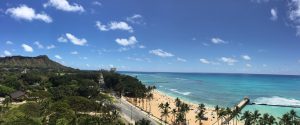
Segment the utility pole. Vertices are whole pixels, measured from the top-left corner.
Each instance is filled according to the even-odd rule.
[[[132,119],[132,106],[130,106],[131,108],[131,121]]]

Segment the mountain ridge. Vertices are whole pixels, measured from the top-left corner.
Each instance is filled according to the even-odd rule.
[[[50,59],[49,59],[47,55],[40,55],[35,57],[21,56],[14,56],[0,57],[0,68],[33,68],[50,69],[59,69],[63,70],[74,69],[69,67],[68,67],[61,64]]]

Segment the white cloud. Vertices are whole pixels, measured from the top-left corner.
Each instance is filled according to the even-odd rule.
[[[12,53],[10,51],[6,50],[4,52],[5,57],[6,56],[12,56]]]
[[[242,55],[242,58],[245,60],[251,60],[251,57],[247,55]]]
[[[270,10],[271,16],[271,20],[276,21],[278,19],[277,10],[273,8]]]
[[[67,1],[69,0],[50,0],[46,3],[42,5],[45,7],[45,8],[49,6],[53,7],[59,10],[71,12],[84,12],[84,8],[80,5],[76,3],[71,4]]]
[[[127,57],[128,60],[141,61],[145,61],[141,58],[137,58],[131,57]]]
[[[270,1],[268,0],[251,0],[251,2],[260,3],[265,3]]]
[[[210,45],[206,43],[202,43],[203,46],[208,46]]]
[[[128,51],[130,48],[126,47],[122,47],[117,50],[120,52]]]
[[[40,42],[36,41],[35,43],[34,41],[34,45],[36,45],[39,49],[43,49],[44,47]]]
[[[252,67],[252,65],[250,64],[246,64],[246,67]]]
[[[127,30],[125,31],[133,32],[133,28],[126,23],[127,22],[121,22],[123,21],[119,22],[114,21],[109,24],[110,28],[110,29],[115,30]]]
[[[63,58],[59,55],[55,55],[54,57],[61,60]]]
[[[127,21],[134,24],[145,24],[143,20],[143,19],[142,15],[138,14],[134,14],[133,16],[129,17],[126,18],[126,22]]]
[[[187,62],[187,60],[182,58],[177,57],[177,61],[183,62]]]
[[[21,19],[29,21],[35,20],[39,20],[43,21],[47,23],[51,23],[52,22],[52,18],[45,13],[36,13],[34,9],[29,7],[26,5],[21,5],[18,7],[13,8],[9,8],[6,10],[6,14],[10,14],[10,16],[16,19]]]
[[[8,45],[12,45],[14,43],[11,41],[6,41],[7,46]]]
[[[291,2],[289,4],[289,9],[290,7],[289,12],[289,17],[292,22],[293,22],[295,27],[297,31],[296,35],[300,36],[300,0],[291,0]]]
[[[108,31],[109,30],[106,25],[101,24],[101,22],[100,21],[96,21],[96,27],[101,31]]]
[[[68,41],[64,36],[60,36],[57,40],[59,42],[63,43],[67,43]]]
[[[233,64],[237,62],[238,61],[232,58],[226,57],[221,57],[220,60],[221,61],[228,64],[229,65],[235,65]]]
[[[143,45],[140,45],[139,48],[142,49],[147,48]]]
[[[91,4],[98,6],[102,6],[102,3],[98,1],[95,1]]]
[[[70,41],[75,45],[84,46],[85,44],[86,46],[87,40],[83,38],[81,39],[80,39],[69,33],[66,33],[66,36],[69,40]]]
[[[74,55],[80,54],[76,51],[74,51],[72,52],[70,53]]]
[[[56,47],[56,46],[52,44],[52,45],[47,46],[46,48],[48,49],[52,49]]]
[[[211,62],[206,59],[202,58],[201,57],[200,62],[206,64],[210,64]]]
[[[174,55],[172,53],[166,52],[160,49],[156,49],[154,50],[150,50],[149,53],[152,54],[157,55],[155,56],[166,57],[173,57]]]
[[[212,43],[217,44],[223,44],[227,43],[227,42],[219,38],[212,38],[211,41]]]
[[[32,47],[26,44],[22,44],[22,46],[24,50],[24,51],[29,52],[33,52],[34,51]]]
[[[126,31],[133,32],[133,28],[127,24],[128,23],[122,21],[118,22],[117,21],[113,21],[106,25],[101,23],[100,21],[96,21],[96,27],[101,31],[117,30],[122,30]]]
[[[126,46],[130,46],[135,44],[139,41],[136,40],[135,36],[132,36],[127,39],[122,38],[118,38],[115,40],[119,45]]]

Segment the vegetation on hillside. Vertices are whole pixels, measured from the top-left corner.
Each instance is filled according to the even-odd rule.
[[[13,70],[11,71],[4,71],[0,72],[0,93],[1,97],[5,98],[0,108],[0,123],[4,125],[29,125],[39,125],[43,124],[56,125],[66,125],[71,124],[84,125],[88,124],[95,125],[107,125],[124,124],[125,122],[120,117],[118,108],[114,104],[114,100],[111,94],[136,98],[145,97],[148,88],[137,79],[133,77],[103,70],[101,71],[71,71],[29,70],[26,74]],[[25,97],[26,103],[17,105],[12,103],[13,100],[9,94],[15,91],[22,91],[26,92],[27,97]],[[100,74],[103,74],[105,84],[99,84]],[[146,121],[140,121],[143,123]]]

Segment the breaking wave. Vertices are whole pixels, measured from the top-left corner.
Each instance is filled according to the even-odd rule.
[[[185,95],[190,95],[192,93],[190,92],[181,92],[176,89],[170,89],[170,91],[180,94]]]
[[[267,105],[282,106],[300,107],[300,100],[298,100],[291,98],[286,98],[275,96],[271,97],[260,97],[254,100],[253,103],[261,105]]]
[[[174,79],[181,80],[186,80],[188,79],[180,78],[176,78]]]

